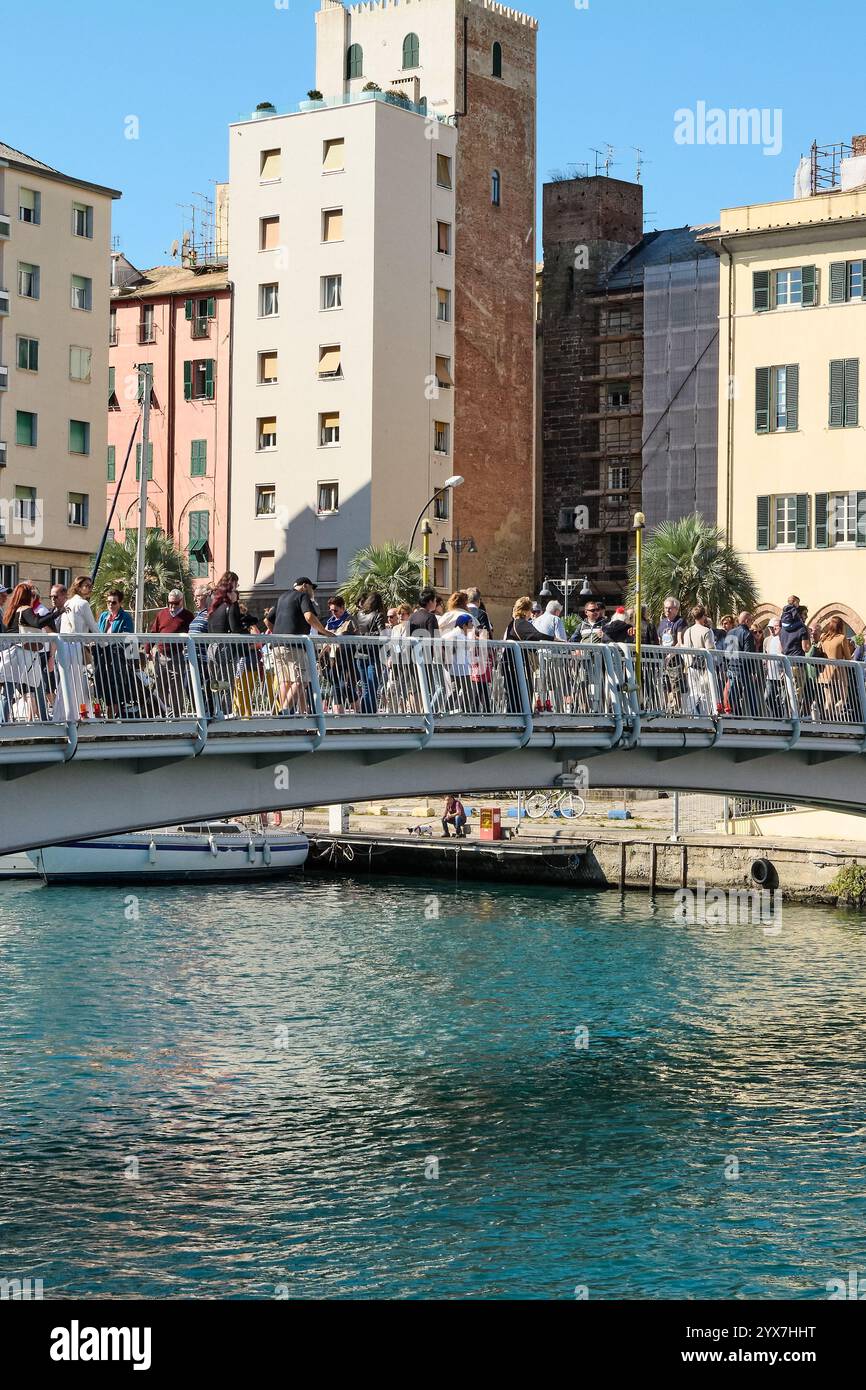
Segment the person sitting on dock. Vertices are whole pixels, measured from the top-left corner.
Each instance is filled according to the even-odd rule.
[[[467,817],[462,802],[454,793],[448,795],[446,799],[445,812],[442,818],[443,833],[446,838],[450,838],[449,824],[455,825],[455,838],[465,838],[464,829],[467,822]]]

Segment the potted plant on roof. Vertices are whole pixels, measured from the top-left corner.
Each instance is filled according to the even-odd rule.
[[[386,93],[388,99],[394,103],[408,107],[411,103],[407,95],[403,91],[393,88]]]
[[[380,92],[381,90],[380,86],[373,81],[368,81],[361,90],[367,92]]]
[[[306,111],[321,107],[324,103],[323,93],[317,89],[310,89],[307,94],[307,100],[299,103],[300,111]]]
[[[268,101],[258,103],[253,114],[253,119],[260,119],[269,117],[277,114],[276,109],[273,103]]]

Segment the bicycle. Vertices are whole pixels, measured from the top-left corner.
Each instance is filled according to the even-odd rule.
[[[565,819],[578,819],[586,813],[586,803],[582,796],[571,790],[532,793],[524,799],[523,806],[529,819],[538,820],[557,813]]]

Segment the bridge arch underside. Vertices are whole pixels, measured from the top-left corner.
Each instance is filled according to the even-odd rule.
[[[554,736],[533,740],[526,748],[474,748],[431,745],[424,749],[319,748],[316,752],[294,753],[290,748],[252,756],[249,752],[160,760],[124,758],[2,768],[0,784],[0,852],[5,853],[132,829],[143,829],[186,821],[379,798],[444,795],[450,791],[467,794],[552,787],[560,776],[582,765],[589,788],[699,792],[770,798],[850,812],[864,812],[866,761],[862,753],[794,748],[756,750],[719,747],[580,747],[556,742]]]

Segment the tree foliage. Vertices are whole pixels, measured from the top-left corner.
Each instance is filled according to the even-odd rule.
[[[660,617],[665,597],[672,596],[680,599],[684,616],[695,604],[702,604],[714,620],[725,614],[753,608],[758,601],[758,591],[750,571],[737,552],[727,543],[721,530],[709,524],[698,513],[678,520],[662,522],[644,542],[642,570],[642,601],[652,618]],[[635,567],[632,561],[629,587],[631,603],[635,602]]]
[[[413,553],[403,544],[391,540],[378,545],[370,545],[359,550],[350,563],[348,580],[340,589],[350,609],[356,607],[365,592],[378,591],[388,606],[404,602],[416,603],[421,585],[421,557]]]
[[[144,610],[151,613],[164,605],[170,588],[178,588],[183,591],[186,606],[190,609],[192,602],[192,582],[186,555],[175,547],[171,539],[158,529],[148,528],[145,539],[144,592]],[[131,609],[135,601],[135,592],[137,549],[137,533],[135,529],[127,529],[123,543],[111,540],[106,544],[94,583],[94,603],[98,605],[110,587],[122,588],[126,596],[125,606]]]

